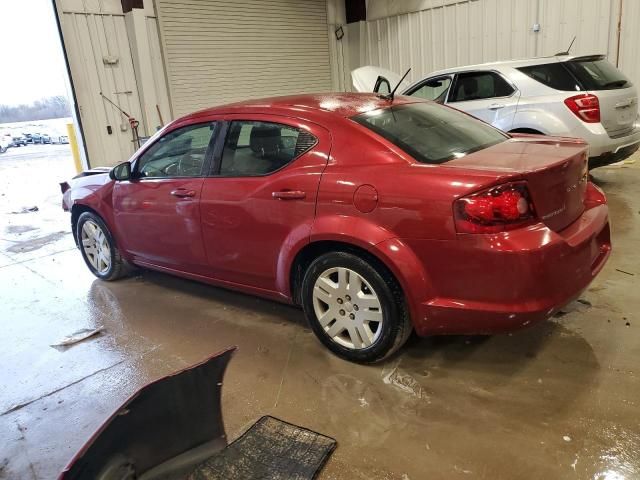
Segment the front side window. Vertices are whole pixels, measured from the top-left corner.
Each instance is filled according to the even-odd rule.
[[[207,150],[215,129],[215,122],[193,125],[175,130],[165,135],[152,145],[140,158],[136,167],[138,176],[145,178],[184,177],[196,177],[202,175]]]
[[[449,102],[469,101],[475,100],[509,96],[514,92],[514,88],[505,81],[501,76],[494,72],[472,72],[458,74],[452,94],[449,99]]]
[[[280,169],[313,147],[317,141],[315,137],[308,132],[289,126],[277,123],[256,121],[232,121],[226,138],[220,166],[220,174],[224,176],[252,176],[265,175]]]
[[[451,77],[441,77],[428,80],[413,91],[408,92],[409,95],[418,97],[434,101],[438,103],[444,103],[447,92],[451,84]]]
[[[351,119],[368,128],[397,146],[421,163],[439,164],[491,146],[507,140],[508,136],[491,126],[453,109],[432,103],[425,102],[394,106],[364,113]]]

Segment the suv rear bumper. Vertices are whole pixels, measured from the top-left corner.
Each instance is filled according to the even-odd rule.
[[[636,127],[632,132],[627,135],[621,137],[611,138],[600,124],[593,124],[603,131],[596,133],[590,127],[583,137],[589,144],[589,167],[594,168],[624,160],[637,151],[640,146],[640,127]]]
[[[629,157],[640,148],[640,141],[629,145],[622,146],[615,150],[616,151],[609,152],[596,156],[589,157],[588,164],[590,169],[608,165],[621,161]]]

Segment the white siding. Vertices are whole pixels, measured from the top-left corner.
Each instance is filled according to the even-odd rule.
[[[435,70],[463,65],[518,58],[552,55],[566,49],[575,35],[576,40],[571,50],[573,54],[603,53],[609,55],[609,60],[615,63],[617,51],[617,26],[620,0],[409,0],[388,3],[381,0],[369,0],[369,21],[348,25],[349,70],[366,65],[378,65],[400,73],[412,66],[410,80],[414,81]],[[636,27],[640,22],[640,0],[623,0],[623,16],[619,67],[635,84],[640,85],[640,29]],[[532,26],[537,23],[541,27],[539,32],[534,32]],[[384,17],[385,12],[399,14]]]
[[[156,0],[172,104],[175,116],[214,105],[251,98],[307,92],[327,91],[332,89],[326,0],[313,0],[302,2],[295,0],[241,0],[234,2],[223,0]]]

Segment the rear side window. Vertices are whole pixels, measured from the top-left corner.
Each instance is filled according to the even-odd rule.
[[[583,89],[579,83],[565,67],[562,63],[556,62],[554,63],[529,66],[518,68],[518,70],[535,80],[551,88],[562,91],[579,91]]]
[[[631,82],[614,66],[601,56],[593,57],[581,58],[565,62],[567,68],[580,82],[583,86],[585,90],[602,90],[627,88],[632,86]]]
[[[277,123],[254,121],[232,121],[226,139],[221,161],[220,174],[224,176],[251,176],[266,175],[283,167],[310,149],[317,143],[317,139],[308,132],[289,126]]]
[[[388,140],[422,163],[439,164],[491,146],[506,140],[508,136],[496,129],[459,111],[433,103],[419,103],[399,105],[364,113],[351,118],[355,121]]]
[[[468,101],[498,97],[505,97],[509,96],[514,92],[514,88],[508,83],[498,74],[494,72],[472,72],[458,74],[454,85],[454,89],[449,99],[449,102]]]

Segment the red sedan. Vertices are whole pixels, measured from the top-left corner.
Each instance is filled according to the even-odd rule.
[[[515,329],[545,319],[582,293],[606,262],[611,248],[606,198],[587,178],[587,146],[582,140],[528,135],[508,135],[459,111],[411,97],[382,98],[371,94],[332,94],[273,98],[217,107],[186,116],[166,126],[129,160],[111,169],[89,170],[63,186],[64,208],[71,211],[72,229],[87,266],[99,278],[111,281],[125,274],[129,265],[146,267],[302,306],[314,332],[329,349],[348,360],[370,362],[382,359],[400,347],[414,329],[419,334],[484,334]]]

